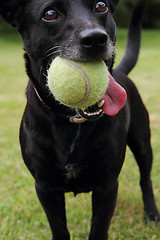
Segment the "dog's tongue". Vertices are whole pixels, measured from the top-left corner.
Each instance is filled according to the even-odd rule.
[[[125,104],[127,97],[126,90],[125,92],[124,88],[119,85],[111,75],[110,73],[109,76],[109,84],[105,94],[104,95],[101,100],[103,100],[105,101],[103,106],[102,109],[104,113],[111,116],[115,115],[122,109]]]

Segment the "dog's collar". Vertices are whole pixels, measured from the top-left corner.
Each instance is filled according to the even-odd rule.
[[[75,123],[80,123],[78,124],[83,123],[87,121],[87,119],[82,117],[78,115],[74,115],[76,116],[70,117],[70,122]]]
[[[35,86],[34,85],[34,90],[36,94],[36,95],[42,104],[50,110],[52,109],[43,101],[38,92]]]
[[[77,115],[70,117],[72,116],[62,115],[69,119],[71,123],[80,123],[78,124],[83,123],[87,121],[87,119],[82,117],[78,114],[75,114]],[[38,92],[35,86],[34,85],[34,90],[36,94],[36,95],[41,103],[48,109],[51,110],[51,107],[50,107],[43,101]]]

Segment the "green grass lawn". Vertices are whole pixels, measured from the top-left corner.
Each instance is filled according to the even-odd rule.
[[[20,151],[18,138],[19,132],[19,127],[26,101],[25,96],[25,89],[27,82],[27,77],[25,73],[24,66],[22,44],[20,38],[1,35],[0,36],[0,186],[0,240],[39,240],[50,239],[51,235],[46,218],[37,199],[34,188],[34,182],[30,174],[23,163]],[[156,201],[160,210],[160,110],[160,30],[155,31],[143,31],[141,52],[139,61],[136,67],[130,76],[137,85],[150,114],[152,137],[152,143],[154,155],[154,162],[152,176]],[[115,240],[160,240],[160,229],[152,223],[146,226],[143,222],[143,208],[139,183],[139,174],[137,166],[132,155],[127,148],[126,160],[119,179],[119,192],[117,205],[110,229],[110,239]],[[86,240],[90,227],[91,211],[90,194],[80,194],[75,198],[71,193],[66,195],[68,226],[73,240]],[[124,52],[126,36],[126,30],[118,30],[118,42],[116,47],[117,61],[118,63],[122,57]]]

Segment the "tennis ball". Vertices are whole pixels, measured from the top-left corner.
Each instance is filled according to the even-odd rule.
[[[60,57],[56,57],[52,62],[48,71],[48,86],[56,100],[65,105],[74,108],[78,108],[85,109],[90,106],[98,102],[102,97],[106,91],[108,84],[109,79],[108,75],[108,70],[103,60],[92,61],[88,62],[82,62],[74,61],[66,59]]]

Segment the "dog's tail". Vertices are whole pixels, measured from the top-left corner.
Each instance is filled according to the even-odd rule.
[[[146,0],[138,0],[134,8],[131,19],[128,33],[128,37],[125,55],[120,63],[116,68],[116,70],[120,71],[128,75],[129,73],[133,68],[136,64],[138,59],[141,42],[141,33],[143,14],[145,6]]]

